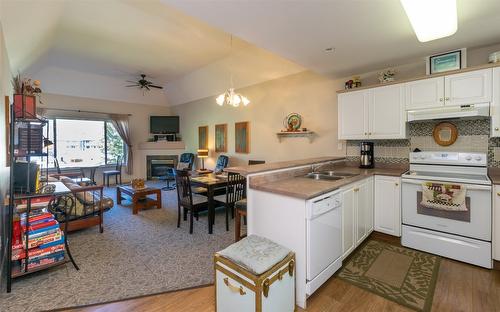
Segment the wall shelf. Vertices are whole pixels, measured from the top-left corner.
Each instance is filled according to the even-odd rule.
[[[281,143],[282,139],[285,138],[300,137],[304,137],[308,138],[311,143],[313,139],[315,135],[316,134],[312,131],[295,131],[291,132],[287,131],[285,132],[277,132],[276,134],[278,138],[280,143]]]

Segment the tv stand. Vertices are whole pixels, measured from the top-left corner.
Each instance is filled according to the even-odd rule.
[[[176,134],[155,134],[154,136],[154,140],[155,142],[160,141],[177,141],[177,137]]]

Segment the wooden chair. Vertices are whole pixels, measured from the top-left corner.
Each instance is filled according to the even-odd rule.
[[[95,175],[98,168],[98,166],[93,166],[95,167],[90,167],[88,168],[89,172],[89,176],[88,177],[86,176],[84,168],[80,168],[82,178],[88,180],[87,185],[96,185],[95,179]],[[104,181],[103,182],[104,184]]]
[[[226,187],[226,194],[222,195],[215,196],[214,200],[219,202],[224,203],[225,207],[226,227],[226,231],[230,230],[229,229],[229,210],[234,219],[234,207],[235,203],[245,198],[246,190],[246,179],[241,174],[229,172],[228,175],[228,181]]]
[[[192,234],[193,232],[193,218],[198,215],[199,211],[208,207],[208,201],[207,197],[197,194],[193,194],[191,188],[191,184],[189,176],[189,172],[186,170],[175,170],[175,176],[177,189],[178,205],[178,218],[177,227],[180,227],[181,213],[183,213],[183,218],[185,222],[187,219],[187,214],[189,211],[190,221],[190,226],[189,233]],[[208,222],[211,222],[210,217]]]
[[[76,178],[80,178],[82,177],[82,173],[77,171],[68,171],[62,172],[58,161],[57,158],[54,158],[53,160],[54,166],[56,170],[57,173],[55,174],[51,174],[50,176],[60,179],[60,177]]]
[[[241,217],[246,218],[247,214],[247,202],[246,198],[235,203],[235,240],[236,242],[245,237],[247,235],[241,235]]]
[[[121,184],[122,184],[122,173],[121,175],[122,167],[122,158],[118,155],[116,165],[114,170],[103,171],[103,184],[107,181],[106,185],[109,187],[109,180],[110,176],[115,176],[115,184]],[[118,177],[119,179],[119,183],[118,182]]]

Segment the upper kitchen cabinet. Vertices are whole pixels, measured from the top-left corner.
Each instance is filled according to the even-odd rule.
[[[437,107],[444,105],[444,77],[435,77],[437,78],[425,79],[419,80],[411,82],[405,84],[406,106],[407,110],[421,109]]]
[[[404,101],[404,86],[400,84],[387,86],[372,89],[371,92],[369,108],[369,139],[391,139],[406,138],[406,131]]]
[[[358,91],[340,94],[338,96],[338,109],[339,139],[365,139],[368,134],[368,114],[369,94],[369,90],[361,90],[363,91]]]
[[[493,68],[492,75],[493,86],[492,91],[492,101],[490,106],[491,120],[491,137],[500,137],[500,67]]]
[[[445,92],[445,105],[450,106],[484,103],[489,103],[492,99],[492,68],[467,72],[451,75],[444,76]]]
[[[406,137],[406,133],[404,105],[404,90],[403,85],[390,85],[367,90],[363,90],[339,94],[338,98],[339,120],[339,139],[347,140],[352,139],[398,139]]]

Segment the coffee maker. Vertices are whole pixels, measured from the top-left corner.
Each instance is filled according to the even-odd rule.
[[[374,146],[373,142],[361,142],[360,147],[360,168],[373,168],[374,166]]]

